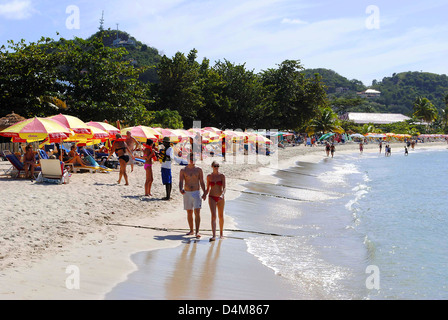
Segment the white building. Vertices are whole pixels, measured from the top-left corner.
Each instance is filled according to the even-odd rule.
[[[358,92],[357,94],[362,97],[365,98],[377,98],[381,96],[381,92],[373,89],[368,89],[362,92]]]
[[[341,120],[346,120],[354,122],[356,124],[366,124],[370,123],[377,124],[388,124],[406,121],[412,118],[406,116],[402,114],[386,113],[362,113],[350,112],[345,114],[340,117]]]

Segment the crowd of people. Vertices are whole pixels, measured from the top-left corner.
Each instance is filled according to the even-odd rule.
[[[190,229],[187,235],[192,235],[197,239],[201,238],[200,230],[200,212],[202,208],[202,201],[208,200],[211,214],[212,236],[209,241],[216,241],[217,218],[219,221],[219,237],[223,239],[224,223],[224,214],[226,182],[225,177],[219,170],[220,164],[213,160],[211,173],[204,178],[203,170],[196,165],[196,159],[202,155],[202,150],[195,150],[193,141],[189,150],[188,160],[180,171],[179,176],[179,191],[183,197],[183,204],[187,214],[187,221]],[[102,163],[107,164],[112,157],[118,159],[119,167],[119,175],[117,183],[120,184],[124,179],[125,185],[129,185],[128,164],[131,168],[130,172],[134,172],[134,164],[138,158],[144,161],[145,178],[144,191],[145,196],[152,196],[151,191],[154,179],[153,166],[155,162],[160,162],[162,183],[165,187],[165,196],[161,200],[171,200],[173,180],[171,168],[175,157],[174,150],[168,137],[164,138],[161,144],[157,148],[153,140],[149,139],[143,145],[128,132],[125,138],[118,133],[110,147],[103,146],[96,151],[104,156]],[[55,144],[51,154],[51,158],[60,159],[63,163],[76,165],[82,168],[90,166],[85,159],[82,148],[78,149],[76,145],[72,145],[69,152],[61,145]],[[25,178],[33,179],[35,169],[39,164],[37,152],[33,150],[33,146],[30,144],[26,146],[22,160],[25,171]],[[136,155],[137,150],[142,151],[140,156]],[[200,192],[202,189],[202,197]]]
[[[204,178],[204,174],[202,169],[196,166],[196,161],[200,153],[195,153],[192,145],[188,158],[188,163],[180,170],[179,177],[179,191],[183,197],[183,205],[187,215],[187,220],[189,228],[187,235],[192,235],[198,239],[201,238],[200,229],[202,201],[208,199],[211,215],[212,236],[209,241],[216,241],[217,217],[219,220],[219,237],[223,239],[224,223],[225,190],[226,186],[224,174],[219,172],[219,162],[213,161],[212,166],[212,172]],[[142,144],[143,150],[141,158],[144,162],[144,168],[146,175],[144,188],[145,196],[152,196],[151,190],[154,179],[153,166],[158,160],[161,164],[161,179],[166,193],[162,200],[170,200],[171,196],[173,181],[172,172],[172,165],[175,158],[174,151],[169,138],[165,137],[162,142],[160,148],[156,148],[154,142],[150,139]],[[127,165],[137,158],[134,154],[139,142],[133,139],[129,133],[127,139],[123,139],[121,135],[117,135],[116,139],[111,148],[106,161],[114,154],[118,157],[120,166],[118,185],[123,177],[125,181],[125,186],[129,184],[128,177],[126,171]]]

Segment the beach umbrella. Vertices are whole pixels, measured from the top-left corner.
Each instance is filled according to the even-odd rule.
[[[208,131],[215,133],[219,135],[222,133],[222,130],[215,127],[206,127],[204,128],[203,129],[203,130]]]
[[[53,116],[47,118],[53,120],[60,122],[58,123],[60,123],[64,126],[72,130],[75,134],[79,134],[83,135],[87,134],[91,134],[91,130],[87,124],[78,118],[73,116],[60,114]]]
[[[93,127],[100,129],[109,133],[109,137],[115,137],[116,134],[120,134],[121,132],[119,129],[112,125],[108,123],[104,122],[97,122],[91,121],[87,123],[88,126]]]
[[[248,136],[248,142],[252,142],[262,144],[272,144],[272,141],[269,139],[261,135],[257,134],[252,134]]]
[[[221,136],[222,137],[232,140],[243,140],[251,134],[252,133],[239,132],[241,131],[224,130]]]
[[[194,134],[186,130],[182,129],[174,129],[170,131],[174,132],[173,133],[177,134],[180,141],[190,139],[188,138],[194,137]]]
[[[325,140],[335,135],[335,133],[327,133],[323,135],[318,139],[318,141]]]
[[[130,132],[133,137],[137,140],[142,143],[144,143],[149,139],[154,140],[158,140],[160,135],[161,134],[152,128],[145,126],[143,126],[139,125],[141,126],[130,127],[122,129],[121,133],[124,137],[128,131]]]
[[[355,138],[363,138],[365,137],[361,134],[357,133],[353,134],[351,134],[350,137]]]
[[[158,133],[159,131],[159,140],[161,140],[166,137],[168,137],[169,138],[171,142],[179,142],[180,139],[178,134],[174,132],[170,129],[166,128],[154,128]]]
[[[76,134],[63,141],[68,142],[73,142],[86,143],[93,144],[106,141],[109,137],[109,133],[96,127],[90,126],[88,126],[92,133],[88,134]]]
[[[34,142],[48,139],[49,142],[58,142],[69,137],[71,133],[70,129],[69,129],[58,122],[50,119],[34,117],[17,123],[1,131],[0,135],[6,137],[11,137],[14,142]]]

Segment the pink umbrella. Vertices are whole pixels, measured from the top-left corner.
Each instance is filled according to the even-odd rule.
[[[110,137],[115,137],[116,134],[120,134],[120,130],[117,128],[107,123],[103,122],[95,122],[91,121],[86,124],[88,125],[105,131],[108,132]]]

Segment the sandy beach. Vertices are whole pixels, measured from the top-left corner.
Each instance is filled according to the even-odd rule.
[[[35,183],[29,180],[0,177],[0,207],[2,212],[0,219],[0,299],[104,299],[108,292],[118,284],[126,279],[136,268],[130,257],[138,252],[174,248],[182,244],[187,226],[186,216],[182,203],[182,196],[178,191],[178,179],[181,166],[173,165],[173,188],[171,201],[160,200],[165,196],[165,189],[161,183],[160,165],[155,164],[154,169],[153,198],[144,196],[145,173],[142,166],[135,165],[132,173],[128,165],[129,185],[117,184],[118,172],[104,173],[73,173],[69,184],[61,185]],[[220,171],[227,176],[226,201],[234,199],[244,190],[244,184],[249,181],[276,182],[272,174],[275,170],[289,167],[297,161],[319,162],[326,155],[323,147],[311,147],[297,146],[278,150],[273,162],[266,164],[235,163],[229,159],[226,163],[218,158],[221,165]],[[204,202],[201,219],[202,238],[210,238],[210,213],[208,204]],[[360,152],[357,144],[337,145],[335,157],[340,153]],[[79,271],[80,288],[69,289],[74,269]],[[447,148],[447,143],[427,143],[417,145],[417,148]],[[198,164],[204,171],[204,175],[211,173],[210,162],[217,159],[209,158]],[[227,214],[225,220],[225,229],[238,228]],[[369,144],[364,147],[365,152],[378,151],[377,144]],[[392,144],[392,152],[402,153],[402,143]],[[9,162],[4,161],[0,163],[0,172],[10,167]],[[177,283],[173,283],[172,291],[176,292]]]

